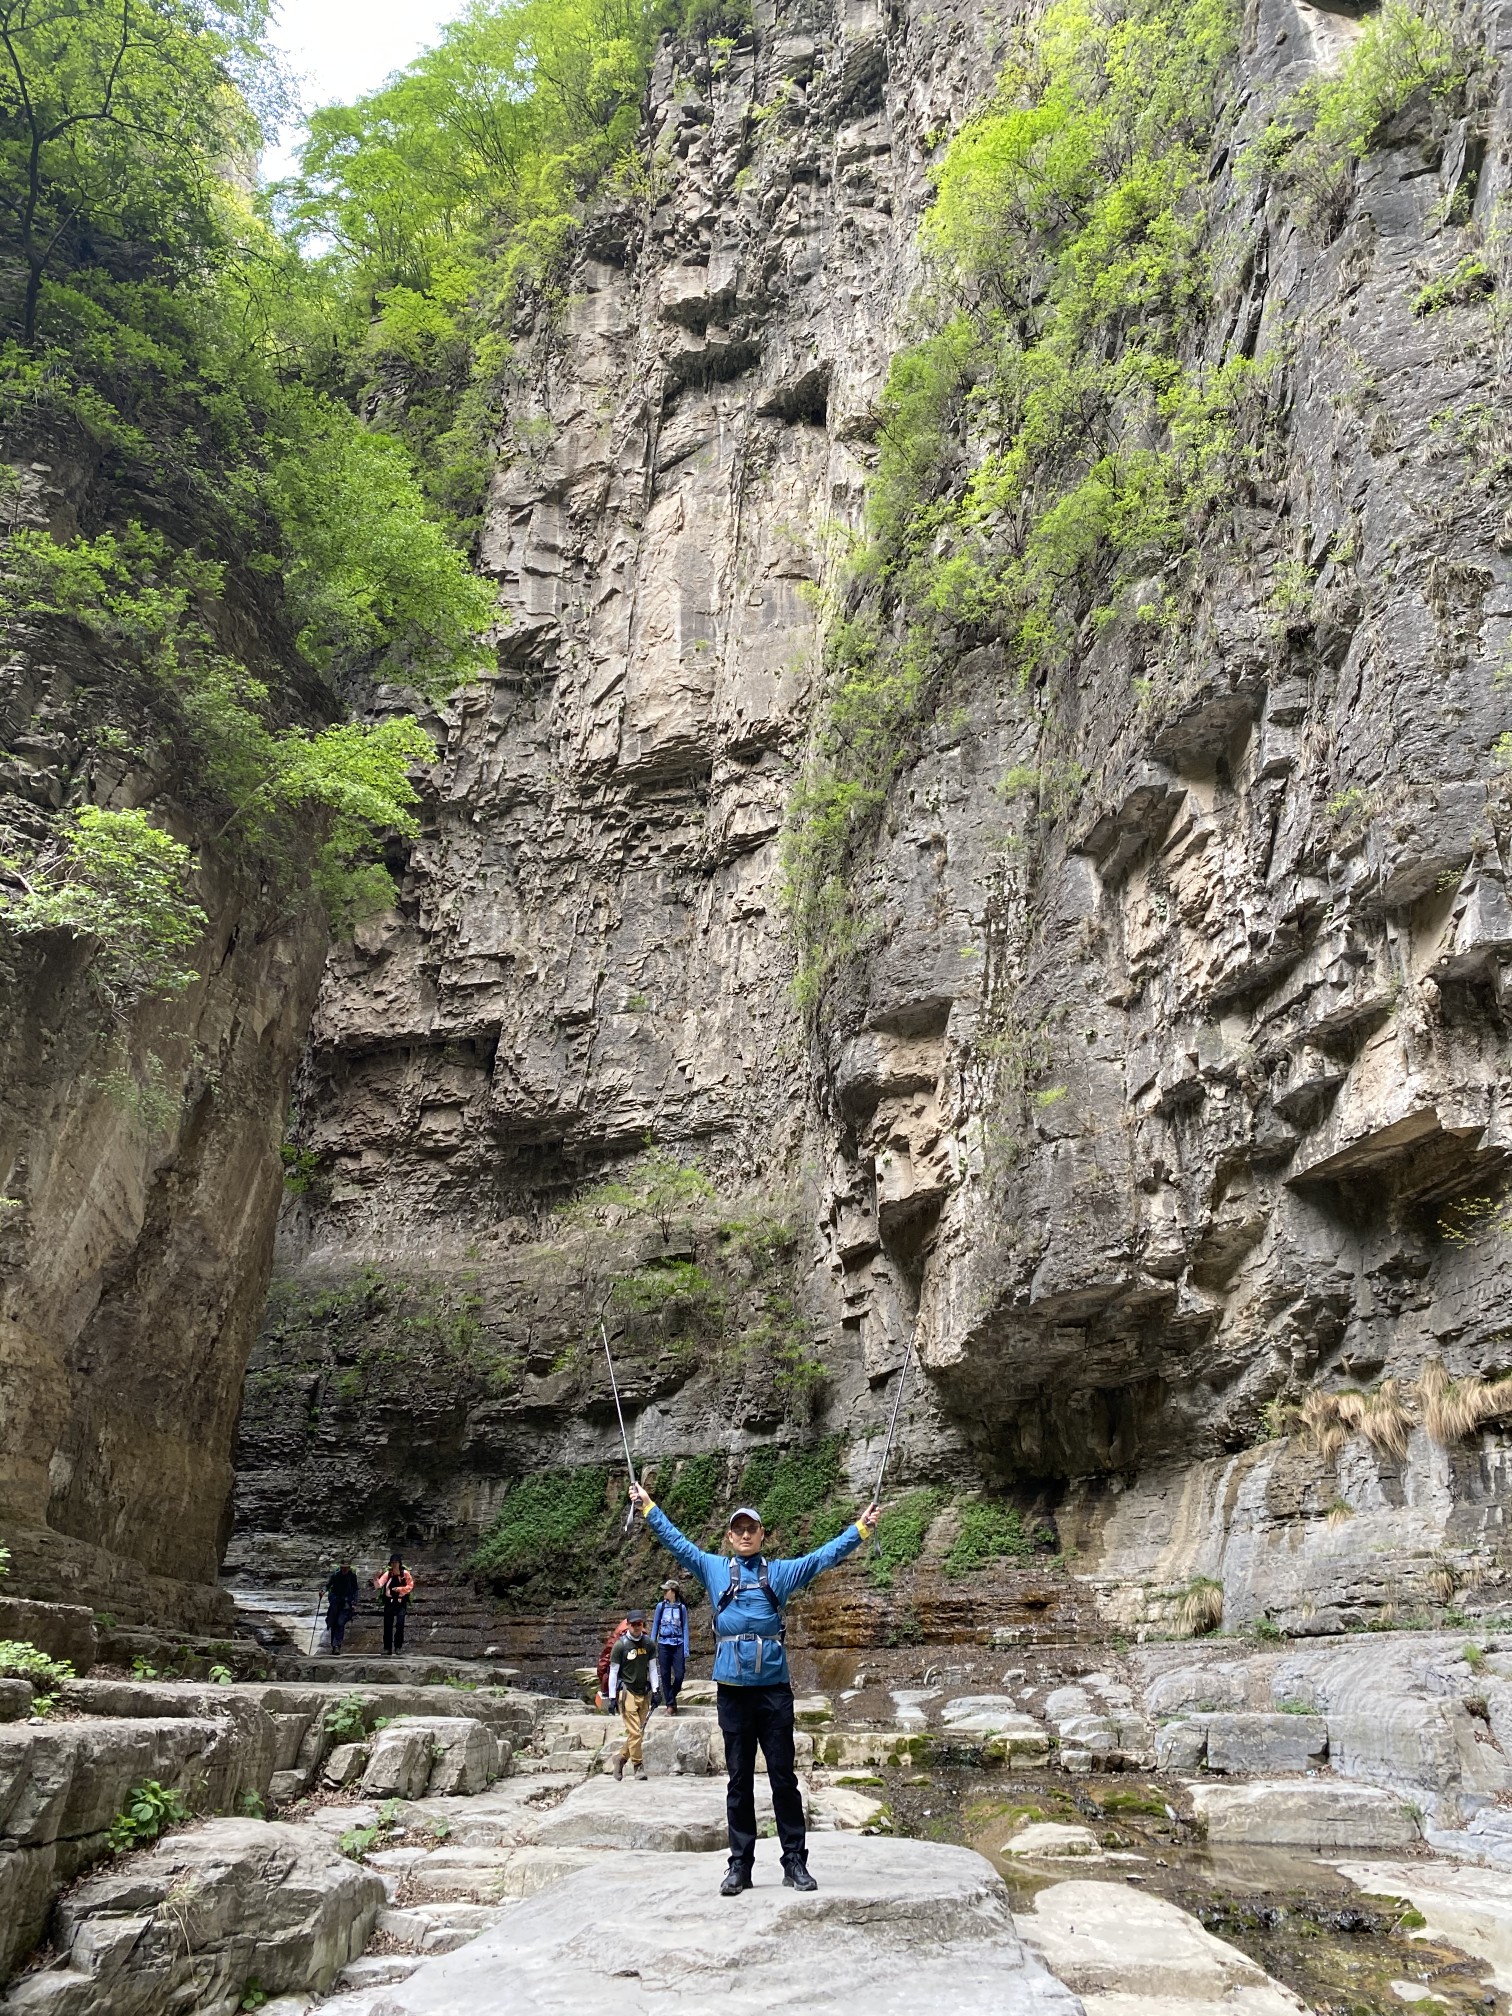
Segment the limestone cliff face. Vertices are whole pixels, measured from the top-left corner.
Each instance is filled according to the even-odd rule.
[[[1130,620],[1091,636],[1066,677],[1021,692],[990,652],[967,653],[859,871],[877,922],[867,954],[812,1029],[790,1003],[778,838],[820,701],[820,601],[860,512],[886,362],[906,331],[929,152],[980,100],[1004,24],[977,7],[758,6],[755,33],[722,57],[665,55],[647,116],[648,201],[594,213],[560,314],[522,329],[484,547],[513,611],[496,678],[458,701],[401,905],[328,968],[303,1088],[303,1130],[323,1174],[286,1223],[287,1265],[312,1279],[373,1262],[475,1279],[486,1326],[522,1349],[569,1318],[539,1242],[544,1210],[654,1135],[700,1158],[727,1193],[791,1189],[801,1198],[799,1275],[830,1373],[819,1426],[849,1436],[856,1484],[913,1325],[928,1379],[911,1406],[903,1460],[916,1477],[1013,1483],[1049,1494],[1117,1617],[1139,1623],[1193,1572],[1223,1578],[1238,1616],[1283,1609],[1292,1628],[1336,1629],[1388,1605],[1448,1603],[1507,1577],[1508,1438],[1492,1424],[1448,1450],[1413,1425],[1405,1458],[1356,1437],[1343,1458],[1263,1436],[1262,1404],[1324,1385],[1503,1371],[1508,1249],[1494,1203],[1507,1155],[1508,798],[1491,748],[1508,723],[1498,673],[1512,639],[1500,294],[1422,313],[1421,290],[1497,237],[1512,170],[1507,98],[1512,7],[1480,8],[1487,85],[1464,117],[1415,103],[1360,166],[1344,225],[1325,245],[1223,156],[1222,352],[1273,358],[1278,418],[1261,495],[1218,529],[1206,597],[1179,648],[1157,653]],[[473,1531],[519,1466],[608,1456],[613,1417],[551,1378],[547,1357],[522,1388],[507,1452],[462,1401],[437,1491],[407,1517],[414,1537]],[[1249,134],[1275,100],[1347,50],[1361,10],[1250,0],[1233,89]],[[793,1430],[724,1405],[719,1373],[694,1365],[637,1395],[645,1454],[685,1454]],[[247,1452],[248,1548],[277,1450],[258,1440]],[[1066,783],[1004,798],[1010,770]]]
[[[177,1000],[144,1003],[118,1028],[88,986],[88,950],[61,933],[4,942],[0,964],[0,1529],[13,1554],[10,1593],[88,1601],[122,1619],[201,1628],[226,1621],[230,1607],[214,1583],[229,1524],[232,1448],[246,1357],[262,1311],[283,1176],[278,1151],[294,1072],[319,978],[324,932],[316,924],[271,927],[207,852],[196,892],[210,923],[190,958],[201,977]],[[10,636],[11,656],[0,675],[0,851],[29,858],[63,805],[93,802],[121,810],[149,802],[185,842],[203,841],[167,776],[137,756],[88,753],[103,717],[135,726],[127,696],[84,635],[53,629]],[[109,479],[77,444],[39,440],[18,468],[17,519],[67,532],[109,510]]]

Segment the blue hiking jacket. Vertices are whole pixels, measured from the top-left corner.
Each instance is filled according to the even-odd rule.
[[[652,1506],[646,1515],[648,1527],[689,1573],[699,1578],[715,1611],[716,1652],[713,1677],[720,1685],[769,1686],[791,1683],[782,1636],[783,1621],[761,1590],[756,1557],[740,1562],[740,1589],[720,1613],[716,1608],[730,1587],[732,1557],[705,1552],[689,1541],[658,1507]],[[827,1569],[848,1557],[862,1543],[863,1535],[855,1523],[843,1533],[805,1556],[766,1563],[770,1592],[780,1606]]]
[[[681,1603],[673,1604],[660,1600],[655,1607],[651,1630],[652,1641],[656,1644],[681,1642],[685,1660],[691,1655],[689,1613],[687,1606]]]

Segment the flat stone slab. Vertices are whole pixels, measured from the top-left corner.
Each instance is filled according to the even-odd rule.
[[[1088,2016],[1167,2016],[1174,2010],[1206,2006],[1250,2016],[1305,2016],[1307,2005],[1235,1948],[1206,1932],[1196,1919],[1173,1904],[1115,1881],[1077,1880],[1052,1885],[1038,1894],[1031,1909],[1018,1917],[1022,1936],[1057,1978],[1082,1996]]]
[[[503,1992],[512,2016],[710,2016],[766,2016],[785,2007],[820,2016],[1078,2016],[1077,1999],[1046,1973],[1017,1937],[1003,1885],[984,1860],[968,1850],[914,1841],[823,1835],[811,1843],[810,1863],[821,1890],[807,1897],[782,1888],[774,1847],[758,1850],[756,1887],[734,1900],[717,1896],[720,1865],[708,1856],[609,1854],[511,1913],[465,1948],[421,1965],[408,1979],[365,2000],[344,1996],[330,2016],[498,2016]]]
[[[1331,1848],[1409,1847],[1419,1842],[1423,1835],[1418,1817],[1398,1795],[1384,1789],[1335,1780],[1260,1781],[1229,1785],[1193,1783],[1187,1785],[1197,1817],[1205,1823],[1210,1843]]]
[[[727,1849],[726,1790],[724,1779],[698,1778],[633,1779],[627,1775],[621,1782],[603,1775],[587,1780],[533,1826],[531,1838],[542,1845],[573,1846],[675,1853],[705,1853]],[[770,1793],[764,1778],[756,1778],[756,1808],[758,1823],[772,1817]]]
[[[1072,1824],[1041,1822],[1024,1826],[1007,1841],[1003,1852],[1013,1856],[1040,1859],[1088,1858],[1102,1860],[1102,1849],[1095,1835],[1088,1828]]]
[[[1503,1992],[1512,1992],[1512,1883],[1504,1871],[1432,1861],[1344,1863],[1336,1865],[1347,1879],[1369,1894],[1404,1897],[1425,1918],[1424,1936],[1441,1938],[1486,1962],[1494,1985]]]

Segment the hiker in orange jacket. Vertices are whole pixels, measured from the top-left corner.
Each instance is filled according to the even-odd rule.
[[[408,1603],[415,1587],[415,1577],[408,1571],[399,1555],[395,1553],[390,1556],[387,1569],[373,1578],[372,1586],[381,1592],[383,1603],[383,1652],[386,1657],[402,1652]]]

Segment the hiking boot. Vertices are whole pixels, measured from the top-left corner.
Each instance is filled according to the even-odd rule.
[[[621,1754],[615,1757],[612,1768],[614,1777],[617,1781],[622,1780],[627,1760],[626,1754]]]
[[[801,1892],[817,1892],[818,1884],[810,1873],[804,1861],[796,1860],[784,1864],[784,1885]]]
[[[633,1776],[637,1779],[643,1780],[647,1778],[647,1770],[643,1763],[637,1763],[634,1767]]]
[[[729,1866],[721,1884],[719,1894],[723,1897],[733,1897],[752,1887],[752,1877],[750,1871],[733,1862]]]

